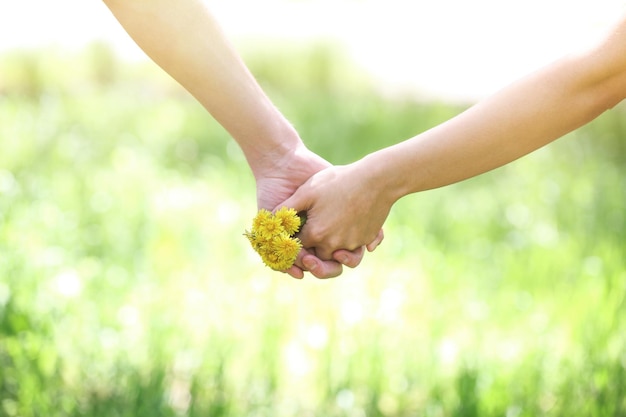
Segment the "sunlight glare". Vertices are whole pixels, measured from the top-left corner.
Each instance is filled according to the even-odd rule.
[[[494,0],[445,0],[434,2],[408,2],[400,0],[304,0],[300,1],[278,0],[263,2],[240,0],[221,2],[209,0],[210,5],[227,33],[236,42],[264,39],[309,43],[314,40],[330,41],[341,47],[388,93],[454,100],[475,100],[585,43],[606,29],[624,10],[623,0],[600,0],[593,2],[578,0],[534,0],[513,3]],[[0,3],[0,51],[18,47],[33,47],[45,45],[62,45],[72,48],[80,47],[95,39],[111,42],[122,57],[146,59],[144,55],[121,28],[101,1],[67,0],[51,2],[40,0]]]

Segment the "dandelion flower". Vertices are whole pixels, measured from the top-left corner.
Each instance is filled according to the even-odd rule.
[[[252,230],[244,233],[254,250],[259,253],[264,263],[270,268],[281,271],[289,268],[293,265],[302,246],[300,240],[294,236],[301,226],[302,222],[295,210],[283,207],[274,214],[268,211],[263,209],[258,212],[252,223]]]
[[[289,267],[294,263],[297,256],[301,248],[301,244],[298,238],[294,238],[290,236],[285,233],[279,236],[276,236],[272,242],[273,249],[279,256],[283,261],[287,261],[290,263]]]
[[[271,219],[273,215],[272,214],[271,212],[265,209],[261,209],[253,220],[253,230],[258,230],[267,220]]]
[[[281,223],[283,227],[288,234],[292,236],[300,230],[301,224],[301,219],[299,218],[295,209],[283,207],[276,212],[275,216]]]

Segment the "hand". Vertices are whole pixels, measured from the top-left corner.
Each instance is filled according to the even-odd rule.
[[[319,172],[313,176],[288,199],[283,204],[294,209],[307,212],[307,221],[299,234],[303,247],[314,248],[316,256],[322,260],[341,259],[337,249],[356,250],[365,246],[371,251],[379,244],[383,237],[381,228],[389,213],[394,201],[385,195],[384,184],[376,185],[366,164],[360,161],[350,165],[331,167]]]
[[[283,206],[282,202],[288,198],[309,178],[316,173],[332,165],[325,160],[303,146],[267,166],[272,167],[265,170],[260,169],[255,174],[257,185],[257,198],[258,208],[264,208],[270,210]],[[364,252],[362,248],[357,248],[353,251],[338,250],[336,260],[322,260],[315,256],[315,252],[310,250],[305,247],[299,255],[294,266],[285,272],[295,278],[303,278],[305,269],[309,271],[318,278],[331,278],[342,274],[342,264],[351,267],[355,267],[361,262]]]

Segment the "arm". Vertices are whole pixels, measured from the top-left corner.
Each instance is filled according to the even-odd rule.
[[[206,5],[200,0],[179,0],[175,2],[168,0],[103,0],[124,28],[149,57],[191,93],[230,134],[239,144],[255,175],[267,169],[275,159],[280,159],[304,146],[296,132],[263,92],[235,50],[222,32]]]
[[[331,165],[306,148],[295,130],[264,93],[239,56],[223,34],[203,0],[103,0],[123,27],[148,56],[192,94],[229,133],[241,147],[257,182],[257,198],[259,207],[270,209],[288,197],[313,174]],[[313,274],[321,278],[340,275],[342,268],[338,262],[323,262],[310,255],[308,260],[317,266]],[[348,266],[357,266],[362,256],[362,250],[354,253],[342,251]],[[293,277],[303,277],[302,268],[295,267],[288,271]]]
[[[333,250],[339,247],[356,247],[371,240],[386,218],[392,205],[399,199],[409,194],[450,184],[475,176],[508,163],[541,147],[594,119],[603,112],[619,103],[626,95],[626,20],[623,20],[610,34],[597,45],[583,53],[566,57],[516,82],[452,119],[411,139],[373,153],[352,164],[323,171],[309,180],[286,204],[299,210],[308,210],[307,224],[303,229],[301,239],[307,247],[316,247],[316,254],[323,259],[329,259]]]

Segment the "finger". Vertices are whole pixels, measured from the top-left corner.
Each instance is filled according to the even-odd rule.
[[[295,209],[297,213],[306,212],[310,207],[308,200],[305,195],[307,193],[297,192],[300,190],[296,190],[295,193],[282,203],[275,207],[273,211],[275,211],[283,207]]]
[[[316,256],[315,250],[312,248],[304,248],[299,252],[293,267],[288,270],[297,273],[293,268],[296,268],[302,271],[302,276],[304,275],[303,271],[308,271],[314,276],[321,279],[332,278],[339,276],[343,271],[342,264],[331,260],[325,261]],[[295,279],[299,276],[295,276],[290,273]]]
[[[296,267],[302,271],[306,271],[309,269],[303,265],[303,259],[306,255],[310,255],[315,256],[315,252],[314,249],[310,248],[302,248],[298,254],[292,268]]]
[[[343,249],[338,250],[333,253],[333,259],[347,267],[354,268],[358,266],[362,260],[364,253],[365,248],[363,246],[359,248],[352,251],[347,250]]]
[[[310,254],[307,254],[302,257],[302,262],[306,270],[316,277],[322,279],[333,278],[339,276],[343,271],[343,267],[339,262],[333,261],[324,261],[315,256]]]
[[[367,245],[366,246],[366,247],[369,252],[373,252],[380,244],[384,239],[384,234],[383,229],[380,229],[377,236],[376,237],[372,242]]]
[[[315,250],[315,256],[319,259],[323,261],[333,261],[333,252],[324,248],[320,247],[316,247]]]
[[[304,277],[304,273],[302,269],[295,265],[284,271],[284,272],[296,279],[303,279]]]

